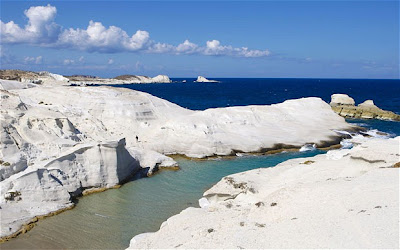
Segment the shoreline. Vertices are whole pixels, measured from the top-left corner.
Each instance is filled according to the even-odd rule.
[[[129,249],[178,248],[219,248],[223,247],[232,248],[240,246],[242,248],[291,248],[296,246],[302,248],[323,248],[334,245],[338,248],[365,248],[372,246],[378,248],[398,248],[398,220],[392,220],[395,214],[398,219],[399,191],[399,160],[397,155],[400,137],[387,139],[372,138],[368,139],[354,139],[355,146],[351,149],[332,150],[327,154],[288,160],[270,168],[262,168],[241,172],[223,177],[219,182],[205,192],[199,202],[200,208],[189,207],[174,215],[163,222],[158,231],[135,235],[131,240]],[[289,240],[284,236],[287,231],[294,237]],[[293,236],[294,231],[299,233],[303,236]],[[364,237],[374,239],[364,241]],[[312,230],[309,225],[317,228]],[[357,230],[362,225],[363,230]],[[242,237],[235,237],[238,233]],[[264,240],[263,236],[269,238]]]
[[[13,228],[18,222],[29,217],[36,218],[35,213],[41,213],[47,210],[49,215],[53,213],[52,209],[70,203],[70,199],[92,193],[100,192],[124,183],[138,171],[145,171],[149,177],[159,169],[167,168],[178,169],[176,163],[171,157],[178,155],[193,159],[203,160],[219,157],[234,157],[238,154],[265,155],[279,153],[285,151],[296,151],[308,144],[315,144],[315,148],[328,150],[339,147],[339,142],[346,136],[335,131],[340,130],[353,132],[364,129],[348,123],[333,112],[330,106],[319,98],[312,97],[289,100],[277,104],[267,105],[256,105],[210,109],[199,111],[190,110],[143,92],[111,87],[68,87],[51,85],[26,88],[26,84],[1,80],[1,91],[6,119],[2,136],[7,139],[7,146],[1,146],[4,153],[4,166],[2,170],[1,198],[5,208],[2,212],[9,216],[2,222],[2,227],[19,232],[25,230]],[[25,211],[25,206],[30,206],[30,202],[37,202],[31,211]],[[90,162],[94,162],[95,170],[91,168]],[[33,225],[32,221],[28,219],[27,225]]]
[[[73,198],[71,205],[65,208],[50,212],[47,214],[36,216],[26,223],[22,225],[20,229],[16,232],[10,235],[6,236],[0,238],[0,244],[7,241],[11,240],[17,237],[22,234],[26,233],[35,227],[37,222],[46,218],[57,215],[65,211],[75,208],[77,204],[75,200],[84,198],[86,196],[106,191],[112,189],[117,189],[121,187],[126,183],[130,182],[130,179],[124,182],[111,187],[106,188],[108,187],[91,188],[83,190],[81,195]],[[204,161],[217,158],[228,159],[234,159],[240,157],[236,155],[216,156],[210,156],[203,158],[195,158],[187,157],[184,155],[180,155],[168,155],[173,159],[177,158],[181,158],[196,161]],[[296,147],[297,148],[285,148],[270,150],[268,150],[262,153],[254,153],[250,152],[244,154],[252,156],[270,155],[279,154],[283,152],[298,152],[300,148]],[[156,174],[162,174],[162,171],[179,171],[179,166],[175,167],[171,167],[161,168],[146,177],[150,178]],[[339,144],[332,144],[331,146],[323,148],[318,148],[316,149],[327,151],[331,149],[339,148],[342,146]],[[147,178],[145,177],[139,177],[142,178]]]

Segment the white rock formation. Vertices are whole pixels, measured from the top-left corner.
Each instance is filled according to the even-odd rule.
[[[350,97],[346,94],[334,94],[331,96],[331,100],[330,104],[331,106],[340,105],[355,105],[355,103],[354,99]]]
[[[344,119],[336,115],[327,104],[319,98],[306,98],[295,100],[289,100],[279,104],[264,106],[252,106],[209,109],[204,111],[192,111],[148,94],[123,88],[101,87],[90,88],[80,87],[56,87],[50,88],[15,90],[23,102],[34,107],[43,107],[64,114],[80,133],[94,140],[104,140],[112,136],[118,136],[126,138],[128,148],[133,146],[152,150],[164,154],[183,154],[193,157],[202,157],[216,155],[228,155],[237,151],[254,152],[277,147],[277,143],[300,147],[307,143],[315,144],[320,147],[327,141],[331,141],[337,135],[334,129],[348,130],[353,126],[346,123]]]
[[[220,249],[225,248],[263,248],[366,248],[399,249],[399,168],[392,167],[399,161],[399,149],[400,137],[393,139],[373,139],[351,149],[329,151],[335,153],[338,157],[330,158],[325,155],[319,155],[311,158],[295,159],[284,162],[273,168],[258,169],[236,174],[226,177],[204,193],[204,198],[200,199],[201,208],[188,208],[164,222],[158,232],[137,235],[131,241],[129,249],[181,248],[185,249],[208,248]]]
[[[152,83],[170,83],[172,82],[168,76],[166,75],[158,75],[152,78]]]
[[[137,84],[158,83],[170,83],[172,82],[168,76],[166,75],[158,75],[154,77],[143,76],[137,75],[129,75],[131,76],[126,76],[122,79],[118,79],[100,78],[89,79],[85,81],[72,81],[70,82],[76,85],[83,85],[94,84],[101,85],[126,84],[132,84],[136,83]]]
[[[375,119],[400,121],[400,115],[390,111],[383,110],[378,107],[374,104],[373,100],[367,100],[355,107],[353,98],[343,94],[335,94],[331,96],[331,101],[330,105],[332,106],[333,111],[341,116],[348,118],[367,119]]]
[[[374,104],[373,100],[367,100],[362,103],[357,106],[361,107],[370,108],[376,109],[380,109]]]
[[[202,76],[198,76],[197,80],[194,82],[219,82],[215,80],[210,80]]]
[[[1,222],[1,231],[0,238],[18,230],[22,225],[26,223],[32,218],[39,215],[44,215],[54,211],[54,206],[58,209],[66,208],[72,205],[71,198],[80,195],[84,189],[92,188],[111,187],[124,181],[140,168],[139,164],[129,153],[125,148],[125,140],[119,140],[119,141],[79,144],[64,152],[56,158],[39,162],[12,176],[0,182],[0,200],[2,217]]]
[[[45,77],[46,76],[51,78],[55,81],[60,82],[68,82],[69,80],[69,79],[61,75],[48,72],[42,71],[44,72],[40,72],[38,73]]]
[[[0,78],[0,90],[7,90],[18,89],[22,89],[36,87],[36,85],[28,82],[23,82],[8,80],[1,80]]]
[[[288,145],[300,147],[306,144],[315,144],[320,147],[338,140],[338,134],[333,130],[344,130],[354,128],[331,110],[330,106],[318,98],[307,98],[286,101],[277,105],[221,108],[202,111],[192,111],[148,94],[123,88],[103,87],[71,87],[60,84],[50,85],[38,85],[34,88],[25,88],[22,82],[20,87],[7,81],[0,81],[1,114],[0,175],[0,202],[2,216],[1,225],[1,237],[12,234],[23,224],[36,215],[45,214],[55,210],[71,206],[70,198],[80,194],[84,189],[109,187],[122,182],[141,167],[148,169],[150,175],[155,168],[176,167],[176,163],[169,157],[161,154],[182,154],[192,157],[201,157],[217,155],[228,155],[237,152],[256,152]]]
[[[108,79],[108,83],[109,82],[112,84],[131,83],[170,83],[172,82],[167,75],[157,75],[157,76],[152,78],[147,76],[133,75],[132,76],[126,79],[122,80]]]

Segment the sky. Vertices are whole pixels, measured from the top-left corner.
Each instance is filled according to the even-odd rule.
[[[165,74],[171,77],[195,77],[202,75],[208,78],[229,77],[306,78],[380,78],[399,79],[399,1],[362,1],[220,1],[31,1],[1,1],[1,22],[0,69],[44,70],[65,75],[81,74],[111,77],[123,74],[130,74],[154,76],[160,74]]]

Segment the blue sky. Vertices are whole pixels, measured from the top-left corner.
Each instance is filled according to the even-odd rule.
[[[37,71],[44,70],[62,74],[88,74],[108,77],[123,74],[136,74],[149,75],[166,74],[172,77],[195,77],[200,74],[209,77],[290,77],[331,78],[399,78],[399,1],[381,1],[374,1],[210,1],[45,1],[1,1],[1,69],[14,68]]]

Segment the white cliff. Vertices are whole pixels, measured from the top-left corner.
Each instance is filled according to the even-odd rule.
[[[286,101],[277,105],[221,108],[202,111],[192,111],[145,93],[122,88],[104,87],[71,87],[60,84],[50,85],[37,85],[33,88],[27,88],[26,84],[18,84],[0,79],[1,109],[0,180],[1,237],[16,233],[21,226],[36,216],[45,214],[72,206],[71,199],[88,189],[99,188],[107,188],[123,182],[141,168],[145,168],[151,175],[157,168],[176,167],[176,162],[164,154],[182,154],[192,157],[203,157],[217,155],[229,155],[238,152],[262,152],[272,149],[290,147],[300,147],[306,144],[314,144],[324,146],[338,142],[339,135],[334,130],[354,129],[343,118],[335,114],[328,105],[319,98],[307,98]]]
[[[152,78],[152,83],[170,83],[172,82],[168,76],[166,75],[158,75]]]
[[[210,80],[202,76],[198,76],[197,80],[194,82],[219,82],[215,80]]]
[[[188,208],[164,222],[158,232],[136,235],[131,241],[129,249],[181,248],[185,249],[210,248],[218,249],[225,248],[257,249],[278,248],[361,248],[399,249],[399,151],[400,137],[392,139],[375,139],[366,141],[351,149],[332,150],[325,155],[319,155],[310,158],[294,159],[282,163],[272,168],[258,169],[232,175],[226,177],[204,193],[204,197],[199,200],[201,208]]]

